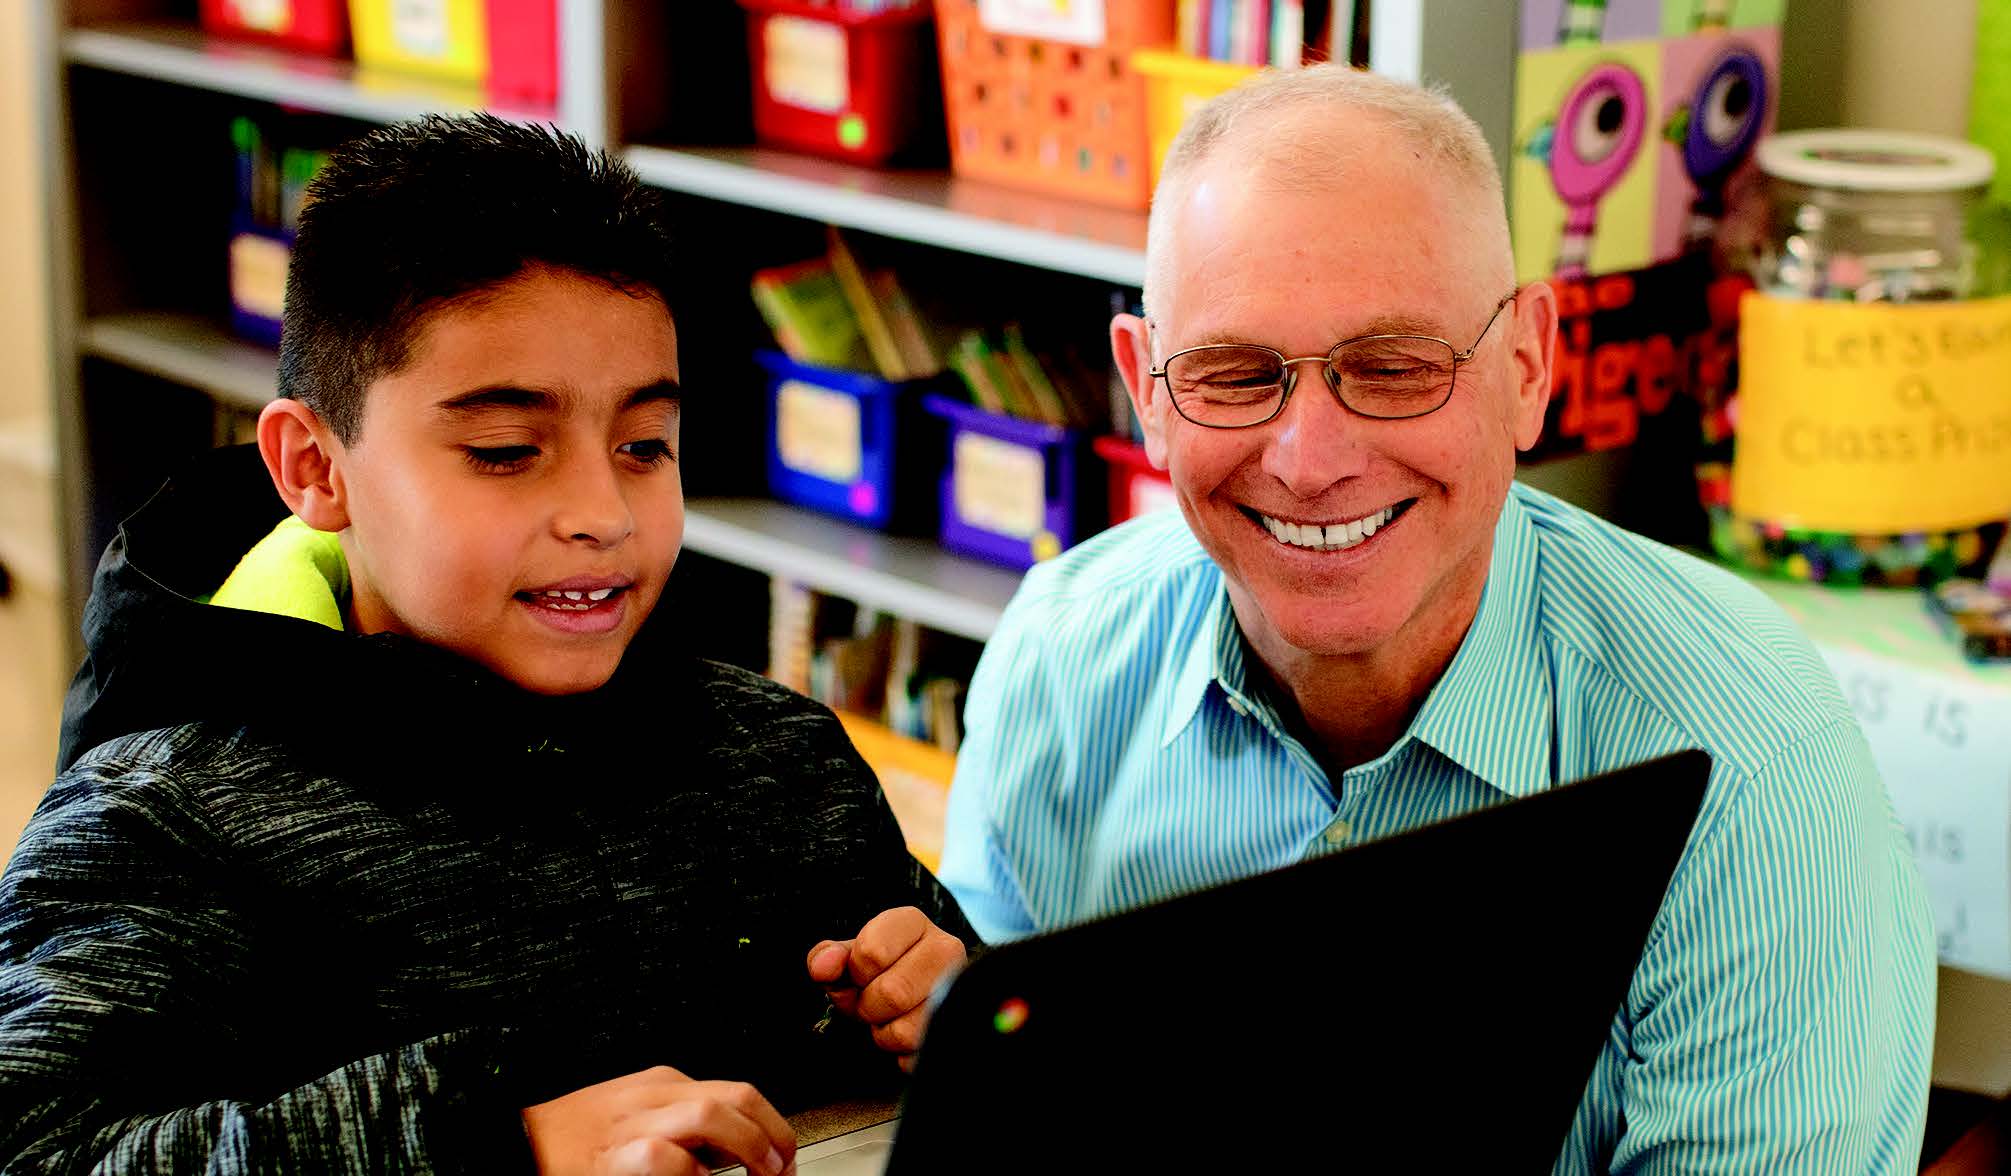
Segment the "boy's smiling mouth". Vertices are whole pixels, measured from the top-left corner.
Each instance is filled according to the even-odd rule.
[[[518,591],[513,596],[543,622],[568,633],[600,633],[617,627],[626,609],[626,596],[634,584],[632,580],[616,577],[577,577],[549,585]]]

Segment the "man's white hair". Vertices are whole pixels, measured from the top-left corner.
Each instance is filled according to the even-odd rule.
[[[1486,226],[1504,265],[1512,272],[1500,174],[1482,131],[1443,89],[1425,87],[1333,63],[1294,70],[1267,70],[1200,107],[1189,116],[1168,151],[1154,195],[1149,221],[1144,301],[1149,315],[1168,278],[1164,271],[1175,218],[1200,165],[1219,150],[1233,150],[1250,162],[1249,180],[1297,190],[1341,183],[1357,165],[1378,166],[1378,161],[1361,161],[1359,137],[1349,131],[1366,119],[1417,148],[1426,164],[1442,168],[1448,180],[1467,190],[1492,223]],[[1304,135],[1304,126],[1278,116],[1311,107],[1327,107],[1336,114],[1330,134]]]

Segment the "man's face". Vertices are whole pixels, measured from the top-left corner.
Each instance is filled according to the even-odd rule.
[[[371,385],[359,434],[333,463],[349,519],[342,536],[351,571],[353,624],[363,632],[402,632],[461,654],[529,690],[552,694],[589,690],[606,682],[662,591],[682,540],[683,506],[676,456],[679,419],[675,331],[664,304],[567,271],[535,267],[497,288],[430,313],[404,366]]]
[[[1490,235],[1472,229],[1486,204],[1461,192],[1447,170],[1427,167],[1390,135],[1363,130],[1367,145],[1335,183],[1284,185],[1222,151],[1203,162],[1170,224],[1175,228],[1151,327],[1114,333],[1154,461],[1167,468],[1187,522],[1226,576],[1239,621],[1258,652],[1270,661],[1297,656],[1421,655],[1455,648],[1476,608],[1488,565],[1493,529],[1514,472],[1514,452],[1534,443],[1542,422],[1549,345],[1517,344],[1549,311],[1548,290],[1527,292],[1502,312],[1471,361],[1460,366],[1450,402],[1432,414],[1408,420],[1371,420],[1339,404],[1316,363],[1297,365],[1298,381],[1280,415],[1262,426],[1229,430],[1202,428],[1180,417],[1169,402],[1166,383],[1144,374],[1178,350],[1206,343],[1257,343],[1293,357],[1326,354],[1340,340],[1381,332],[1443,337],[1459,352],[1472,345],[1511,281],[1483,254]],[[1372,535],[1346,548],[1304,546],[1305,534],[1281,527],[1331,526],[1365,519],[1381,522]]]

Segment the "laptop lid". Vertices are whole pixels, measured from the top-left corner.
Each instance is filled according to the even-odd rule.
[[[1701,803],[1711,759],[1693,750],[1198,893],[988,950],[957,977],[930,1021],[888,1170],[893,1175],[1024,1171],[1059,1164],[1071,1171],[1193,1171],[1278,1165],[1282,1170],[1549,1170],[1560,1150]]]

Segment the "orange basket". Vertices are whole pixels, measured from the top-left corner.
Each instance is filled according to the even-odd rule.
[[[1130,62],[1134,49],[1172,44],[1175,33],[1175,0],[1105,0],[1100,42],[1083,44],[990,29],[979,17],[980,0],[937,0],[936,8],[953,170],[961,175],[1047,191],[1097,203],[1134,208],[1146,208],[1152,195],[1143,80]]]

